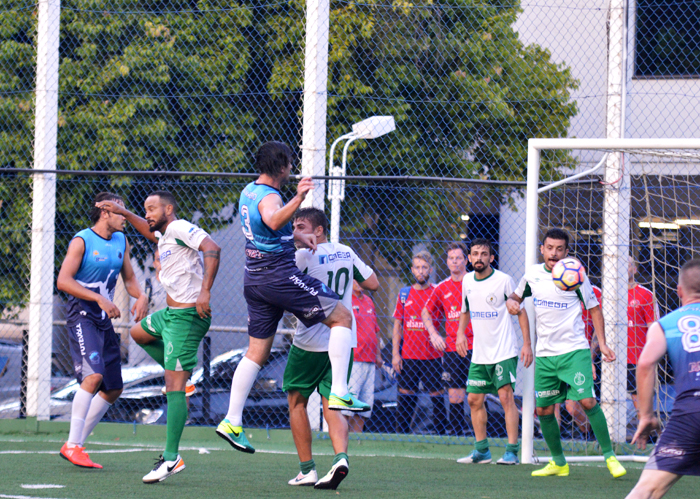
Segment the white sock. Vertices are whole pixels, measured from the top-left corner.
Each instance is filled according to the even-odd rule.
[[[80,440],[80,446],[82,446],[87,438],[95,427],[100,421],[108,409],[112,405],[103,398],[102,398],[99,393],[93,397],[88,413],[85,419],[81,442]]]
[[[90,407],[93,398],[93,394],[79,387],[74,397],[72,404],[72,411],[68,443],[70,447],[81,444],[82,440],[83,430],[85,423],[85,419]]]
[[[245,402],[261,368],[258,364],[246,357],[244,357],[237,367],[232,379],[229,408],[226,417],[233,426],[242,426],[242,415]]]
[[[348,389],[347,378],[351,352],[352,331],[345,327],[336,326],[330,329],[330,336],[328,350],[328,355],[330,359],[332,371],[332,380],[331,393],[341,397],[347,395]]]

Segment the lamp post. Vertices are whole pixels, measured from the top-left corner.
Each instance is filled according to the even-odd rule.
[[[374,116],[353,125],[353,131],[343,135],[334,141],[330,149],[329,166],[329,177],[346,177],[347,154],[350,144],[356,140],[377,138],[395,130],[395,124],[393,116]],[[329,185],[328,198],[331,202],[331,225],[330,242],[339,243],[340,216],[341,204],[344,199],[345,189],[345,179],[331,179]],[[334,155],[335,147],[343,140],[347,140],[343,150],[341,167],[334,166]]]

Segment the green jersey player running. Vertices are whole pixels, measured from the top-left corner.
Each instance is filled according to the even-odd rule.
[[[587,277],[580,288],[574,291],[562,291],[554,285],[550,271],[557,262],[568,255],[569,245],[569,235],[561,229],[551,229],[546,232],[540,250],[545,264],[534,265],[527,269],[517,288],[510,296],[507,302],[509,313],[516,314],[525,298],[532,296],[536,315],[537,333],[535,373],[536,412],[539,418],[541,431],[552,454],[552,459],[546,467],[533,472],[531,476],[569,476],[569,468],[563,453],[560,437],[560,430],[554,414],[555,404],[563,402],[567,399],[578,401],[588,416],[591,426],[605,458],[610,472],[615,479],[627,473],[614,455],[605,415],[595,399],[590,349],[585,333],[581,304],[590,312],[603,359],[607,362],[615,362],[616,356],[606,343],[603,318],[599,303]]]
[[[492,459],[488,443],[486,427],[488,413],[485,408],[484,400],[487,392],[498,396],[504,409],[508,442],[504,456],[496,463],[504,465],[517,465],[519,416],[515,403],[513,389],[516,380],[518,353],[525,367],[529,367],[533,360],[528,319],[525,310],[518,307],[517,314],[523,337],[523,348],[519,349],[515,330],[505,302],[515,289],[515,284],[511,276],[492,268],[494,257],[491,241],[484,239],[475,239],[471,245],[468,258],[475,270],[465,275],[462,281],[462,306],[459,326],[456,339],[456,350],[459,355],[466,357],[468,345],[465,330],[471,320],[474,335],[472,360],[467,383],[468,400],[476,441],[475,448],[469,456],[459,459],[458,463],[490,463]]]
[[[329,400],[331,395],[332,377],[331,361],[329,354],[330,328],[322,323],[307,327],[299,320],[284,375],[283,388],[288,394],[290,425],[300,461],[300,473],[287,483],[297,486],[313,486],[318,489],[336,489],[349,472],[348,447],[348,423],[346,417],[340,412],[329,410]],[[351,311],[353,278],[359,282],[361,287],[368,290],[377,290],[378,281],[372,269],[359,259],[352,249],[344,245],[327,242],[326,236],[328,224],[325,214],[319,209],[306,208],[296,212],[293,224],[295,236],[301,234],[314,235],[317,242],[316,250],[304,249],[296,250],[296,263],[299,270],[323,282],[337,294],[346,308]],[[307,412],[308,397],[317,389],[322,398],[323,414],[328,424],[328,431],[335,454],[331,470],[322,478],[318,480],[312,453],[312,435]],[[353,317],[351,347],[357,348],[356,324]],[[349,381],[353,358],[351,354],[347,376]]]

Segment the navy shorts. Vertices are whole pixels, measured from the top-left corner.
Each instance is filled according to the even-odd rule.
[[[636,364],[627,364],[627,389],[628,393],[633,394],[637,394],[636,381]]]
[[[322,322],[329,316],[339,302],[340,297],[320,281],[299,271],[291,275],[286,279],[277,280],[268,284],[244,285],[244,296],[246,300],[248,312],[248,331],[250,336],[263,339],[273,336],[276,332],[277,326],[286,310],[296,316],[307,328]]]
[[[106,326],[98,326],[88,318],[76,323],[68,323],[70,349],[77,381],[81,383],[84,378],[93,374],[101,374],[103,378],[100,390],[105,391],[123,388],[121,368],[120,340],[115,332],[111,323]]]
[[[418,393],[421,381],[425,390],[429,392],[437,392],[443,390],[442,377],[442,363],[440,358],[428,360],[404,359],[402,361],[403,366],[398,378],[398,388]]]
[[[700,476],[700,413],[695,412],[678,415],[672,415],[660,437],[649,460],[644,469],[664,471],[678,475],[687,475]]]
[[[471,361],[472,350],[468,350],[467,356],[463,358],[456,352],[445,352],[443,359],[444,359],[442,379],[443,379],[449,388],[466,389]]]

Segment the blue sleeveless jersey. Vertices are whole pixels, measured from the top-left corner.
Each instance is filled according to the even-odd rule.
[[[85,249],[80,267],[74,278],[82,286],[107,298],[112,301],[117,280],[122,268],[126,245],[126,240],[123,232],[115,232],[109,240],[103,238],[90,229],[85,229],[76,234],[74,238],[80,237],[84,241]],[[98,324],[111,321],[96,302],[86,301],[69,295],[67,320],[76,324],[85,318],[90,318]]]
[[[694,412],[700,412],[700,302],[686,305],[667,315],[659,320],[667,341],[667,351],[674,371],[676,398],[673,410],[673,414],[682,414]]]
[[[270,186],[253,182],[247,185],[242,192],[239,203],[239,214],[243,232],[246,238],[245,252],[246,256],[245,284],[258,284],[288,277],[297,271],[295,260],[295,250],[291,221],[279,230],[272,230],[263,222],[258,205],[263,198],[270,194],[277,194],[281,196],[280,191]]]

